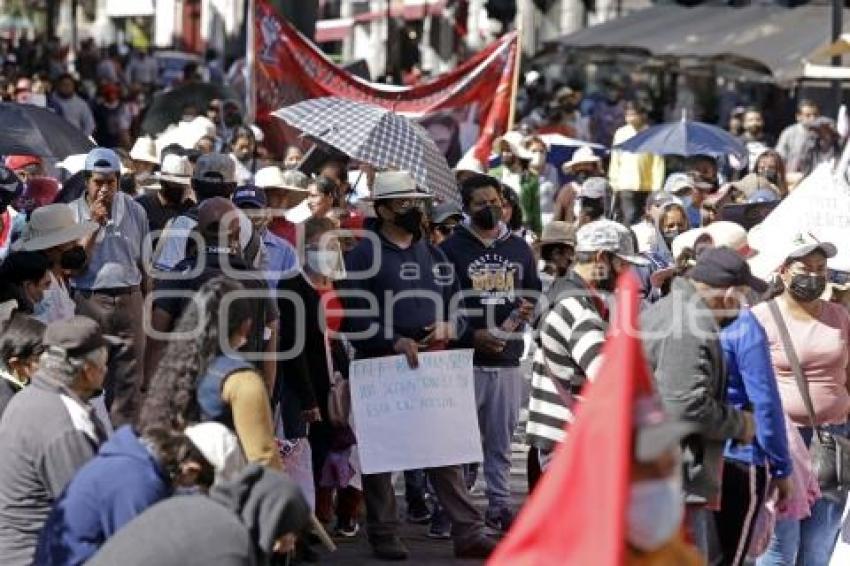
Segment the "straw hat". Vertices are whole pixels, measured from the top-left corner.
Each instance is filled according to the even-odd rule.
[[[257,171],[254,177],[254,185],[263,189],[282,189],[305,193],[309,192],[307,186],[309,182],[308,177],[299,171],[289,170],[284,170],[276,166],[268,166]]]
[[[137,161],[151,163],[155,165],[159,164],[155,143],[153,139],[147,136],[142,136],[137,139],[132,148],[129,155],[132,160]]]
[[[588,163],[597,164],[601,162],[601,158],[593,153],[593,149],[587,145],[583,145],[576,150],[569,161],[563,164],[562,169],[567,172],[576,165],[581,164],[586,164]]]
[[[387,172],[381,172],[376,174],[373,187],[372,196],[360,200],[373,201],[389,199],[414,198],[432,198],[432,195],[418,190],[415,181],[408,171],[389,171]]]
[[[191,178],[193,173],[193,169],[192,165],[187,158],[174,154],[167,154],[163,160],[160,172],[157,176],[157,180],[188,186],[191,184]]]
[[[78,240],[93,233],[98,227],[97,223],[90,221],[77,222],[71,208],[67,204],[57,203],[43,206],[34,210],[20,238],[12,246],[13,251],[36,251],[49,249],[59,245]]]
[[[552,221],[544,226],[540,240],[540,243],[544,245],[546,244],[559,243],[575,246],[576,242],[576,232],[574,224],[562,221]]]

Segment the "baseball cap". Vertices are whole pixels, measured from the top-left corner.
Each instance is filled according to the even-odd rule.
[[[192,179],[209,183],[235,183],[235,163],[229,156],[219,153],[208,153],[200,156],[196,162]]]
[[[41,161],[40,157],[33,155],[8,155],[5,160],[5,166],[14,171],[20,170],[31,165],[40,165]]]
[[[804,232],[796,235],[792,240],[789,246],[789,250],[786,256],[786,260],[791,260],[800,259],[818,250],[822,252],[827,258],[833,258],[837,253],[837,248],[833,244],[826,242],[822,242],[809,232]]]
[[[747,286],[760,293],[765,291],[768,287],[766,282],[752,275],[748,264],[741,254],[726,247],[717,247],[705,250],[698,257],[696,263],[689,273],[690,278],[715,288],[726,288],[736,286]]]
[[[432,215],[432,224],[441,224],[452,217],[462,217],[462,211],[454,204],[450,202],[444,202],[435,206]]]
[[[662,190],[653,192],[648,195],[645,207],[649,209],[656,207],[662,207],[666,205],[674,203],[677,204],[682,204],[680,200],[675,196]]]
[[[694,189],[705,190],[710,190],[712,185],[698,179],[689,173],[672,173],[667,179],[663,187],[663,191],[670,193],[677,196],[681,196],[687,192]]]
[[[59,348],[69,355],[76,356],[81,356],[94,350],[118,342],[113,338],[104,336],[98,323],[89,317],[78,315],[69,319],[53,322],[47,325],[43,338],[44,346],[50,348]]]
[[[156,177],[161,181],[184,185],[189,185],[192,174],[192,166],[188,159],[175,154],[168,154],[163,159],[160,172]]]
[[[111,149],[100,147],[96,147],[88,153],[85,162],[85,171],[95,173],[120,173],[121,169],[121,164],[118,155]]]
[[[237,188],[232,198],[233,203],[240,208],[265,208],[267,204],[266,198],[263,190],[253,185],[244,185]]]
[[[621,259],[635,265],[643,266],[648,265],[648,261],[635,253],[635,247],[632,232],[619,223],[605,219],[601,219],[586,224],[579,229],[576,235],[576,253],[606,251],[612,253]]]
[[[611,189],[609,182],[603,177],[591,177],[586,179],[580,188],[578,196],[582,198],[600,199],[605,198]]]

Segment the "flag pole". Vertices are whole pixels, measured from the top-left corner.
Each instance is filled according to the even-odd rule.
[[[245,83],[245,117],[246,123],[253,124],[256,118],[256,10],[256,5],[255,0],[249,0],[246,21],[246,50],[245,67],[243,71]]]
[[[517,3],[517,17],[518,23],[516,27],[516,44],[514,50],[514,67],[513,72],[507,129],[509,131],[513,129],[515,122],[516,103],[519,85],[520,66],[521,60],[524,23],[524,7],[527,2],[521,1]]]

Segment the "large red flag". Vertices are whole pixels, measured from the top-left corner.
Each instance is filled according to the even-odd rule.
[[[496,91],[490,109],[483,127],[480,133],[474,149],[474,157],[482,164],[487,164],[492,150],[492,146],[495,139],[506,132],[509,120],[512,99],[515,95],[513,89],[515,66],[515,57],[517,57],[518,41],[513,41]]]
[[[645,361],[637,328],[639,302],[637,278],[630,273],[620,277],[614,321],[602,352],[603,360],[596,380],[586,386],[584,400],[577,410],[575,422],[570,426],[566,440],[558,447],[550,466],[519,515],[514,525],[489,561],[488,566],[622,566],[625,557],[626,523],[632,443],[634,401],[637,394],[645,395],[652,391],[649,370]]]

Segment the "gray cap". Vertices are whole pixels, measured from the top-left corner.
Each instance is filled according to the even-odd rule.
[[[618,223],[607,219],[602,219],[586,224],[579,229],[576,235],[576,253],[606,251],[612,253],[621,259],[630,263],[641,266],[648,265],[648,261],[635,253],[634,238],[630,230]]]
[[[210,153],[199,156],[194,169],[193,179],[210,183],[235,183],[235,162],[229,156],[219,153]]]
[[[578,197],[597,199],[601,199],[606,197],[611,191],[611,187],[607,179],[603,177],[590,177],[584,181],[579,191]]]
[[[828,259],[834,257],[837,253],[837,249],[834,244],[827,242],[822,242],[809,232],[804,232],[796,235],[791,242],[789,246],[789,250],[786,254],[786,260],[792,260],[801,259],[815,251],[821,251]]]
[[[114,343],[114,339],[108,338],[102,334],[99,323],[88,317],[78,315],[69,319],[54,322],[47,325],[43,338],[44,347],[62,349],[66,353],[73,356],[81,356],[101,347]]]
[[[462,218],[462,212],[458,206],[450,202],[445,202],[439,204],[434,207],[432,215],[432,224],[441,224],[452,217]]]

